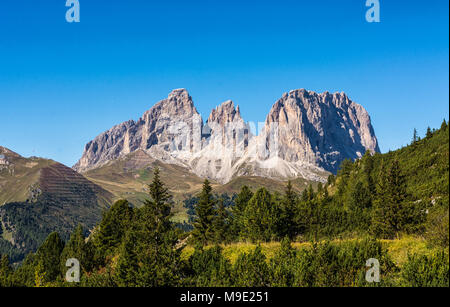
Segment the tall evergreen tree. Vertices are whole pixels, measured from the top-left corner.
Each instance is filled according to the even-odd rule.
[[[136,233],[132,230],[128,231],[122,244],[120,248],[119,258],[117,264],[115,275],[115,279],[118,286],[123,287],[130,287],[138,285],[138,275],[139,271],[138,258],[135,250],[137,239]]]
[[[217,243],[224,243],[229,242],[230,237],[229,230],[230,232],[229,225],[229,215],[225,207],[223,199],[220,199],[218,203],[217,213],[215,217],[213,222],[214,240]]]
[[[447,129],[448,125],[445,118],[444,117],[442,124],[441,123],[441,128],[439,128],[443,131]]]
[[[282,237],[287,236],[291,239],[295,238],[297,227],[295,220],[298,197],[293,189],[291,181],[289,180],[285,190],[285,194],[281,202],[280,230]]]
[[[232,208],[232,221],[231,226],[233,234],[236,238],[242,232],[243,226],[243,217],[244,213],[249,201],[253,197],[253,193],[248,186],[244,185],[241,189],[234,202],[234,206]]]
[[[59,278],[63,279],[62,278],[61,269],[61,264],[60,260],[61,254],[64,248],[64,243],[60,236],[57,232],[52,232],[47,238],[38,250],[37,253],[37,262],[41,267],[43,273],[45,273],[45,277],[43,279],[44,282],[51,282],[55,281]]]
[[[418,134],[416,128],[414,128],[413,135],[412,144],[416,143],[418,140]]]
[[[178,283],[180,268],[180,252],[176,247],[178,239],[174,225],[171,221],[171,197],[167,189],[164,184],[160,179],[158,168],[155,168],[153,180],[149,187],[150,200],[145,201],[144,206],[140,210],[136,226],[137,238],[134,247],[134,251],[138,257],[139,269],[137,276],[136,285],[147,287],[170,286],[176,286]],[[131,243],[123,245],[127,254],[126,259],[133,259],[132,251],[126,251],[131,248]]]
[[[9,257],[6,255],[0,255],[0,288],[5,287],[10,287],[13,285],[12,282],[12,277],[13,271],[10,265]]]
[[[164,184],[160,178],[160,172],[159,168],[155,168],[152,182],[149,186],[149,192],[150,198],[144,202],[143,212],[147,215],[151,216],[152,219],[154,219],[154,226],[158,228],[154,230],[159,233],[163,233],[171,229],[172,225],[170,218],[172,217],[171,212],[171,202],[172,198]]]
[[[92,250],[88,248],[90,244],[87,244],[85,240],[83,227],[80,225],[78,225],[74,232],[71,235],[70,239],[66,244],[61,254],[61,264],[63,277],[68,268],[65,266],[67,259],[74,258],[79,260],[82,271],[90,271],[93,266],[93,257]]]
[[[103,217],[98,228],[94,233],[94,244],[96,247],[96,261],[99,264],[103,264],[105,256],[114,252],[120,245],[125,235],[128,228],[129,228],[134,217],[133,209],[127,200],[117,200],[108,211],[104,212]]]
[[[408,193],[407,193],[405,176],[403,175],[398,161],[394,160],[388,172],[385,172],[383,166],[380,172],[380,181],[377,188],[377,194],[376,205],[374,213],[373,227],[376,234],[382,237],[388,238],[392,238],[401,231],[406,230],[422,221],[422,214],[420,209],[410,203]]]
[[[432,137],[432,131],[430,127],[428,127],[426,133],[426,138],[428,139]]]
[[[244,213],[244,223],[243,236],[253,241],[269,241],[280,236],[277,232],[278,228],[278,223],[280,216],[280,211],[276,203],[272,202],[272,197],[268,190],[264,188],[260,188],[255,194],[249,202]]]
[[[199,196],[199,200],[195,207],[196,216],[194,224],[194,229],[192,235],[195,241],[201,244],[205,245],[210,242],[213,237],[214,233],[212,225],[214,220],[215,214],[214,210],[215,202],[214,198],[213,198],[211,185],[207,179],[205,179],[202,190]]]

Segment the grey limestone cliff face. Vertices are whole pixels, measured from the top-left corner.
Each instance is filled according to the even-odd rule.
[[[140,150],[145,152],[155,159],[167,163],[179,164],[186,167],[199,176],[226,182],[237,176],[252,175],[280,178],[291,178],[300,176],[312,180],[322,180],[325,172],[335,172],[342,161],[347,158],[356,159],[360,157],[367,151],[378,152],[379,148],[368,113],[362,106],[353,102],[343,93],[317,93],[301,89],[284,94],[273,106],[266,119],[265,126],[260,135],[256,136],[251,134],[249,126],[241,116],[239,106],[235,106],[231,100],[225,102],[213,109],[205,124],[194,106],[192,99],[184,88],[170,92],[168,98],[159,102],[149,110],[137,121],[130,120],[114,127],[98,136],[87,144],[82,157],[74,166],[75,171],[84,172],[99,167],[111,161]]]
[[[264,132],[261,136],[265,144],[269,144],[272,138],[276,138],[278,142],[273,147],[269,154],[275,155],[288,162],[304,161],[311,164],[316,165],[330,172],[336,172],[341,162],[345,159],[358,159],[368,150],[372,152],[379,152],[379,147],[369,115],[365,109],[360,105],[351,101],[345,93],[336,93],[332,94],[325,92],[321,94],[301,89],[284,94],[274,105],[267,116]]]

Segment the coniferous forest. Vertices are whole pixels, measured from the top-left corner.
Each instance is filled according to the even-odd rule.
[[[211,286],[282,287],[410,286],[414,287],[449,286],[449,125],[444,121],[438,130],[429,129],[422,139],[414,132],[411,143],[401,149],[383,154],[365,154],[360,160],[343,162],[337,174],[329,176],[327,183],[307,187],[299,195],[288,181],[284,190],[273,193],[264,188],[253,190],[244,185],[238,195],[216,195],[209,182],[205,180],[200,194],[184,202],[190,216],[190,224],[175,224],[172,219],[172,198],[156,168],[149,186],[148,199],[138,209],[125,200],[118,200],[106,211],[97,226],[89,233],[80,226],[75,229],[67,242],[56,232],[50,234],[35,253],[31,253],[20,263],[11,263],[7,254],[0,258],[0,287],[50,287],[54,286],[111,287]],[[65,282],[66,260],[70,258],[77,258],[81,267],[80,283]],[[366,280],[367,259],[377,259],[380,265],[380,282],[370,283]]]

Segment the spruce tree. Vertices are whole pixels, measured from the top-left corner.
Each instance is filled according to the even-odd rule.
[[[12,285],[12,277],[13,271],[10,265],[9,257],[6,255],[0,255],[0,288],[9,287],[13,286]]]
[[[33,253],[29,253],[25,258],[21,265],[16,269],[13,275],[13,280],[14,286],[19,287],[35,287],[35,269],[37,256]]]
[[[142,287],[175,286],[178,284],[180,269],[180,251],[175,247],[178,241],[178,237],[174,225],[171,221],[171,196],[164,184],[160,179],[158,168],[155,168],[153,180],[149,187],[150,200],[145,201],[144,206],[139,210],[138,217],[135,227],[137,236],[133,252],[131,242],[127,245],[125,244],[122,249],[128,256],[125,255],[125,259],[132,259],[134,253],[136,253],[138,259],[139,267],[136,278],[136,285]]]
[[[253,197],[253,193],[248,186],[244,185],[241,189],[234,202],[234,206],[232,208],[232,216],[231,231],[236,238],[242,232],[243,226],[243,216],[249,200]]]
[[[280,228],[282,237],[287,236],[291,239],[295,238],[297,228],[295,221],[297,201],[298,198],[297,195],[293,189],[291,181],[289,180],[285,190],[284,196],[281,202],[281,209]]]
[[[229,228],[229,215],[224,205],[223,199],[220,199],[218,203],[217,213],[214,219],[213,223],[214,239],[215,243],[224,243],[229,242],[229,237],[230,239],[229,233],[230,229]]]
[[[205,245],[212,240],[214,234],[212,226],[214,219],[215,215],[214,208],[215,202],[212,193],[212,189],[209,182],[206,178],[203,184],[202,191],[199,196],[199,200],[195,207],[196,217],[194,223],[194,229],[192,235],[195,241],[203,245]]]
[[[442,124],[441,123],[441,128],[439,128],[443,131],[447,129],[448,125],[444,117]]]
[[[128,228],[129,228],[134,217],[133,209],[127,200],[117,200],[107,212],[104,212],[103,217],[98,228],[94,233],[94,244],[96,247],[96,261],[98,265],[104,264],[104,260],[106,256],[112,254],[120,245],[125,235]]]
[[[66,244],[61,254],[61,264],[63,277],[68,269],[65,265],[67,260],[71,258],[77,259],[80,263],[81,268],[83,272],[90,271],[93,266],[93,256],[91,251],[89,250],[88,245],[85,240],[83,227],[79,224],[72,234],[69,240]]]
[[[278,229],[278,225],[280,217],[280,211],[278,206],[272,199],[272,197],[268,190],[264,188],[260,188],[254,195],[247,205],[244,215],[244,223],[243,236],[255,242],[258,241],[269,241],[278,237],[279,237]]]
[[[45,282],[52,282],[57,280],[58,278],[62,278],[61,269],[61,264],[60,260],[61,254],[64,248],[64,243],[61,238],[57,232],[52,232],[47,238],[44,242],[39,248],[37,252],[37,260],[40,267],[39,273],[41,273],[44,275],[43,280]]]
[[[418,140],[418,136],[416,128],[414,128],[413,135],[412,144],[416,143]]]
[[[135,245],[138,239],[135,232],[132,230],[128,231],[122,244],[120,248],[119,258],[117,264],[115,275],[115,279],[118,286],[123,287],[128,287],[137,286],[138,282],[138,277],[139,270],[138,259],[135,248]]]
[[[398,161],[394,160],[388,172],[382,166],[380,173],[380,181],[377,187],[377,196],[373,225],[375,233],[380,236],[386,238],[392,238],[402,230],[406,230],[413,225],[421,222],[421,210],[415,207],[410,203],[408,194],[406,188],[406,183],[405,176],[403,175]]]

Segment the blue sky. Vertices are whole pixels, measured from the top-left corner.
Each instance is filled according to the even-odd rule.
[[[135,119],[175,88],[187,88],[204,120],[215,106],[228,99],[240,105],[244,120],[257,122],[264,120],[273,103],[286,91],[301,88],[317,91],[343,91],[369,111],[382,152],[398,148],[410,141],[415,127],[422,136],[428,126],[439,127],[443,119],[449,117],[449,24],[447,0],[410,1],[402,0],[381,0],[381,23],[365,22],[365,0],[254,1],[186,0],[182,1],[116,0],[79,0],[81,7],[81,22],[68,24],[65,20],[65,0],[1,0],[0,5],[0,144],[26,156],[36,155],[50,158],[72,166],[81,155],[85,144],[101,132],[128,119]]]

